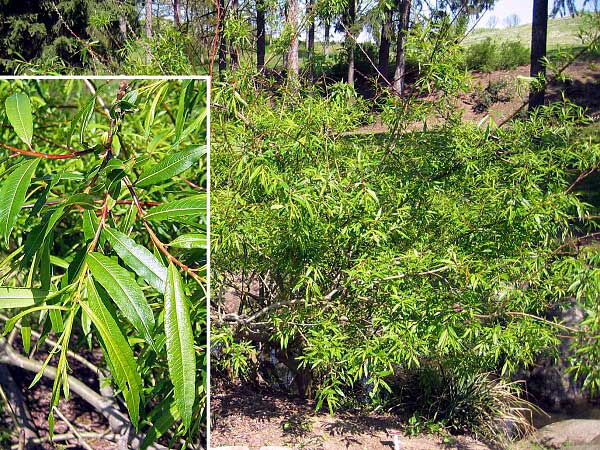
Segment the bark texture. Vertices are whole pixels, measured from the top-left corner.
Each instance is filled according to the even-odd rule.
[[[399,0],[399,12],[400,18],[397,35],[396,62],[394,75],[393,88],[396,95],[401,96],[404,94],[405,86],[405,36],[409,26],[410,12],[412,0]]]
[[[533,16],[531,42],[531,48],[530,77],[544,77],[546,72],[545,66],[541,61],[546,55],[548,17],[548,0],[534,0],[533,5]],[[544,104],[545,88],[537,89],[531,91],[529,97],[529,110],[530,112],[537,107]]]

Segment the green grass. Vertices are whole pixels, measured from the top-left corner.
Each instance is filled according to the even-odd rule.
[[[555,49],[560,46],[563,47],[572,47],[581,45],[581,41],[578,36],[579,30],[583,23],[583,16],[569,17],[555,19],[550,19],[548,25],[548,49]],[[489,37],[495,40],[518,40],[524,45],[529,47],[531,38],[531,24],[527,24],[511,28],[497,29],[482,28],[476,30],[465,39],[464,44],[468,46],[482,41]]]

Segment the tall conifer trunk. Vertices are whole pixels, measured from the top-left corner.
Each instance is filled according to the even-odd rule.
[[[257,35],[257,70],[259,71],[263,69],[265,63],[266,45],[265,11],[264,0],[256,0],[256,13]]]
[[[548,0],[533,0],[533,17],[531,41],[531,50],[530,77],[544,77],[546,72],[545,66],[541,61],[546,55],[548,16]],[[544,105],[545,87],[538,90],[531,90],[529,97],[529,112],[539,106]]]
[[[411,0],[399,0],[399,12],[400,18],[397,35],[396,61],[393,86],[396,95],[401,96],[404,94],[405,84],[405,36],[409,26]]]
[[[393,12],[391,8],[388,8],[385,13],[384,23],[382,24],[379,50],[378,57],[378,70],[387,82],[389,75],[389,65],[390,37],[392,34],[393,25],[392,20]]]
[[[292,38],[289,46],[287,58],[287,65],[288,79],[293,80],[297,80],[299,73],[298,46],[299,46],[298,29],[298,0],[288,0],[287,17],[287,24],[292,33]]]

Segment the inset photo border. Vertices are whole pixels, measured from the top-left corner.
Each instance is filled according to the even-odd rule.
[[[145,448],[154,449],[202,448],[206,447],[208,381],[207,322],[209,212],[210,79],[206,77],[5,77],[0,80],[0,315],[4,333],[0,339],[0,383],[9,411],[12,429],[0,434],[0,447],[43,448],[53,443],[70,444],[89,449]]]

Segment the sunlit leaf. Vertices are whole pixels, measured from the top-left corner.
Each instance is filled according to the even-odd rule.
[[[7,246],[11,232],[23,205],[25,201],[27,190],[39,161],[38,158],[21,163],[1,184],[0,191],[0,236],[4,238]]]
[[[6,112],[9,122],[10,122],[19,138],[29,146],[31,146],[33,134],[33,121],[29,97],[25,94],[18,92],[8,97],[5,101]]]
[[[165,333],[167,341],[167,355],[170,377],[174,386],[175,404],[185,427],[189,428],[192,418],[192,411],[195,398],[195,383],[196,361],[191,323],[189,313],[188,301],[185,295],[182,279],[172,262],[168,269],[167,284],[165,294]]]
[[[115,381],[124,394],[130,417],[133,424],[137,427],[139,420],[139,407],[142,390],[142,382],[137,365],[130,347],[119,326],[110,310],[110,305],[105,303],[99,294],[92,280],[88,278],[87,283],[88,303],[82,302],[83,309],[100,334],[107,359],[111,369],[111,373]]]
[[[179,218],[189,218],[196,217],[200,219],[199,222],[204,222],[206,213],[206,196],[202,195],[191,197],[167,203],[151,208],[147,213],[145,217],[149,220],[161,220]]]
[[[153,333],[155,324],[153,313],[143,293],[132,274],[122,267],[114,260],[101,254],[94,252],[87,255],[86,259],[93,277],[104,287],[123,314],[144,337],[147,342],[154,347]]]
[[[137,180],[136,185],[142,187],[153,185],[172,178],[190,168],[206,153],[206,146],[196,146],[170,155],[166,157],[160,162],[145,169]]]
[[[38,289],[7,287],[0,287],[0,308],[4,309],[9,308],[21,308],[33,306],[36,304],[42,303],[49,294],[49,290]]]
[[[167,268],[147,249],[116,229],[105,227],[104,231],[110,244],[125,263],[152,286],[160,292],[164,292],[167,275]]]

